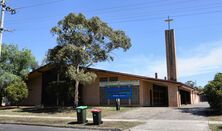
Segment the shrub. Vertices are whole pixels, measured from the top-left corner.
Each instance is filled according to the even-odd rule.
[[[219,73],[215,75],[214,80],[211,81],[206,85],[204,89],[204,93],[205,93],[208,99],[208,101],[212,109],[218,112],[222,112],[222,73]]]
[[[12,104],[17,104],[27,97],[28,95],[28,91],[26,83],[20,79],[14,81],[10,84],[8,85],[10,86],[7,86],[6,90],[6,94],[7,98],[11,101],[9,102],[12,102]]]

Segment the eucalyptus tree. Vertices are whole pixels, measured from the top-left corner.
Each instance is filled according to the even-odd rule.
[[[119,30],[115,30],[109,26],[98,17],[94,17],[87,19],[83,14],[79,14],[69,13],[64,19],[59,21],[57,25],[51,29],[52,34],[57,37],[57,41],[58,45],[54,48],[49,51],[47,57],[47,61],[54,64],[58,68],[59,72],[65,72],[67,78],[75,82],[75,90],[72,96],[74,96],[74,102],[75,106],[78,106],[78,88],[80,83],[84,84],[93,82],[96,78],[96,74],[87,71],[86,68],[96,63],[106,61],[113,61],[113,56],[110,54],[113,50],[121,48],[124,51],[128,50],[131,46],[130,38],[126,35],[124,31]]]

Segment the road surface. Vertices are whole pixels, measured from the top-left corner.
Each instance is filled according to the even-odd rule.
[[[53,127],[39,126],[34,126],[18,125],[4,124],[0,124],[0,131],[87,131],[90,129],[82,129],[66,128],[57,128]],[[96,131],[95,129],[94,131]]]

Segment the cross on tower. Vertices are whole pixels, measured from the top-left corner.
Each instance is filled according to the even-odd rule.
[[[168,23],[168,28],[170,31],[170,25],[173,20],[174,19],[170,19],[169,15],[168,17],[169,18],[164,21]]]

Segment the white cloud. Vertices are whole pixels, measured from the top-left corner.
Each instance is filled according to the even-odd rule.
[[[217,71],[217,70],[222,69],[222,59],[221,61],[222,55],[222,41],[217,41],[219,42],[214,42],[206,44],[206,43],[201,45],[203,46],[195,48],[193,53],[187,57],[178,57],[178,73],[179,77],[186,77],[191,76],[204,74]]]
[[[183,54],[177,56],[177,63],[178,77],[180,78],[201,75],[213,72],[217,72],[222,69],[222,41],[218,41],[214,42],[204,43],[200,45],[202,46],[196,47],[191,47],[187,52],[185,49],[183,53],[180,53],[176,52],[179,54]],[[135,55],[129,58],[121,58],[115,59],[115,61],[111,63],[103,63],[96,66],[98,68],[129,73],[153,77],[155,72],[158,72],[159,76],[159,78],[163,78],[167,75],[166,70],[166,60],[165,56],[158,58],[152,55],[148,56],[142,55],[136,55],[135,53]]]

